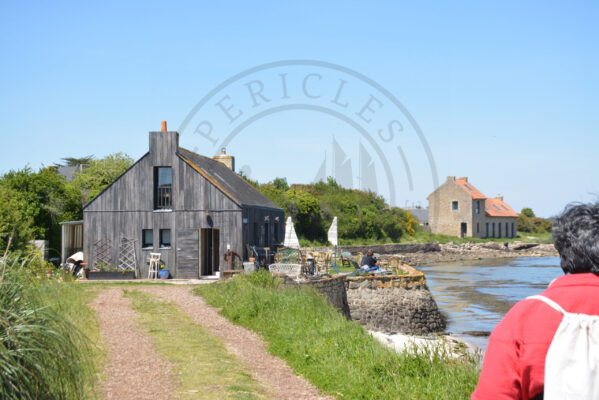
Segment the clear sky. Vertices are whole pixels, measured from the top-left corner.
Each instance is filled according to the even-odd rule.
[[[261,64],[290,59],[320,60],[349,68],[377,82],[399,100],[417,122],[430,147],[439,183],[448,175],[465,176],[489,197],[500,193],[513,208],[531,207],[541,216],[555,215],[570,201],[596,201],[599,188],[599,2],[397,2],[233,2],[45,2],[1,0],[0,5],[0,136],[0,171],[54,164],[62,158],[124,152],[137,159],[147,151],[147,131],[159,130],[161,120],[167,120],[171,131],[179,128],[192,108],[217,85],[238,73]],[[395,181],[395,205],[426,204],[426,196],[434,187],[431,165],[414,133],[406,130],[402,144],[413,183],[408,186],[405,165],[394,148],[380,147],[388,161],[388,174],[370,143],[334,115],[307,110],[293,110],[270,114],[246,126],[226,148],[259,182],[286,175],[290,182],[311,182],[325,156],[330,165],[333,138],[338,141],[357,169],[359,142],[373,155],[380,193],[389,198],[389,182]],[[215,153],[215,146],[189,130],[181,133],[181,144],[204,154]],[[242,107],[231,91],[232,104]],[[325,86],[311,86],[312,90],[324,90]],[[224,129],[213,134],[225,137]],[[371,93],[366,87],[359,94]]]

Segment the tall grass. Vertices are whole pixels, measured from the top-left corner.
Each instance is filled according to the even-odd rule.
[[[91,355],[93,351],[87,343],[87,339],[74,321],[81,321],[82,315],[92,312],[81,302],[81,291],[72,284],[66,284],[47,279],[45,275],[45,266],[33,256],[26,257],[10,256],[0,261],[0,270],[6,268],[6,272],[0,285],[0,399],[78,399],[90,397],[90,388],[94,379],[94,367]]]
[[[232,321],[255,331],[266,341],[270,352],[286,360],[289,365],[323,391],[338,398],[355,399],[466,399],[474,389],[478,375],[478,359],[474,357],[452,358],[441,349],[423,349],[419,352],[399,354],[376,341],[358,324],[343,317],[314,290],[278,289],[278,281],[267,272],[258,272],[247,276],[239,276],[227,282],[200,286],[194,292],[204,297],[211,305],[222,308],[221,313]]]

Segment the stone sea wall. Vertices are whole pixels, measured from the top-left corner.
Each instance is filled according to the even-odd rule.
[[[338,276],[326,277],[316,280],[311,280],[298,282],[291,279],[285,279],[282,285],[288,287],[296,287],[303,286],[312,287],[323,295],[329,302],[332,305],[348,318],[351,318],[350,311],[345,288],[345,276]]]
[[[298,281],[287,277],[282,285],[289,287],[310,286],[317,290],[335,307],[345,316],[354,320],[370,330],[393,334],[397,333],[421,335],[444,331],[446,325],[443,317],[426,284],[424,274],[406,265],[401,265],[407,275],[367,276],[351,276],[337,275],[316,280]]]
[[[446,326],[445,320],[426,284],[424,274],[415,270],[406,276],[379,276],[347,277],[345,283],[348,302],[352,319],[358,322],[367,329],[392,334],[397,333],[421,335],[444,331]]]

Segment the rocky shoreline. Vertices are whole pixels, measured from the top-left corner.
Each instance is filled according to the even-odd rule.
[[[455,244],[451,243],[438,245],[437,249],[433,250],[426,249],[426,251],[404,252],[380,255],[383,262],[388,261],[393,258],[412,266],[427,265],[450,262],[468,261],[484,259],[497,258],[540,257],[556,257],[558,254],[553,244],[547,244],[516,242],[509,242],[506,247],[505,244],[496,242],[488,242],[484,243],[473,243]]]

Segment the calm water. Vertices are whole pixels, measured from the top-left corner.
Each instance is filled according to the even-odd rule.
[[[553,279],[563,275],[558,257],[546,257],[542,258],[527,258],[482,260],[417,267],[425,273],[428,285],[437,303],[448,319],[448,331],[465,338],[482,349],[486,348],[488,337],[477,337],[464,333],[470,331],[492,331],[495,326],[516,302],[526,297],[543,291]]]

